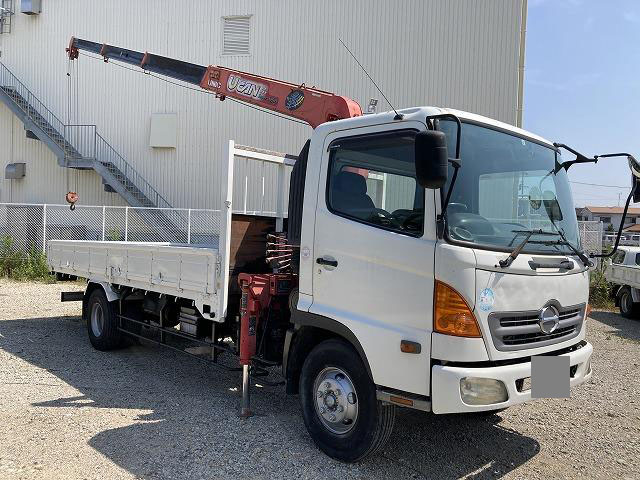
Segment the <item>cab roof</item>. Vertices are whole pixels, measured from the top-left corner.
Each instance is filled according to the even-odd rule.
[[[523,137],[529,138],[539,143],[542,143],[552,148],[555,148],[552,142],[544,138],[530,132],[500,121],[491,118],[476,114],[455,109],[436,107],[425,106],[397,110],[404,116],[403,120],[408,121],[412,120],[419,121],[424,123],[427,116],[449,113],[455,115],[463,121],[466,120],[475,123],[481,124]],[[397,122],[394,118],[396,114],[394,111],[388,111],[375,114],[367,114],[362,116],[325,123],[319,126],[316,131],[325,135],[335,131]]]

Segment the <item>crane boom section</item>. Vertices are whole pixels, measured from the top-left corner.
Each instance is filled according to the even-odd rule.
[[[73,37],[67,50],[70,60],[78,59],[79,51],[86,51],[102,56],[106,62],[111,59],[137,66],[147,71],[199,86],[203,89],[214,93],[217,98],[223,100],[228,97],[291,117],[304,121],[314,128],[325,122],[363,115],[360,105],[352,99],[321,90],[274,79],[219,66],[203,66],[149,53],[144,53],[104,44],[78,39]]]

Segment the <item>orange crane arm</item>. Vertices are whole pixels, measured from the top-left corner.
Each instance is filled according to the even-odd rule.
[[[102,56],[107,63],[110,59],[138,66],[146,71],[155,73],[199,86],[203,89],[214,93],[217,98],[223,100],[228,97],[294,118],[304,121],[314,128],[325,122],[359,116],[363,114],[360,105],[353,99],[303,85],[298,85],[275,79],[218,66],[202,66],[145,52],[143,53],[72,37],[69,46],[66,50],[71,61],[77,59],[81,50]]]

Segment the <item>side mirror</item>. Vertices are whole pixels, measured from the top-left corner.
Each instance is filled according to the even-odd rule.
[[[537,186],[533,186],[530,190],[528,196],[531,209],[536,211],[539,210],[542,204],[542,194],[541,190]]]
[[[640,178],[635,176],[632,176],[633,190],[633,202],[635,203],[639,203],[640,201]]]
[[[628,158],[628,162],[632,175],[633,197],[633,202],[636,203],[640,202],[640,164],[633,156],[629,155]]]
[[[640,164],[633,156],[629,155],[628,158],[629,167],[631,171],[633,176],[636,178],[640,178]]]
[[[549,190],[545,190],[542,195],[542,198],[544,206],[549,218],[552,222],[559,221],[563,221],[563,215],[557,198],[553,192]]]
[[[432,189],[438,189],[444,186],[447,180],[448,174],[448,155],[446,137],[443,132],[435,130],[426,130],[418,133],[415,138],[415,163],[416,177],[418,184],[425,188]]]

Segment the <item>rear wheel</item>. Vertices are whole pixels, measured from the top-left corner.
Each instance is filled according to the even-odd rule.
[[[621,315],[627,318],[637,318],[640,311],[639,305],[633,302],[633,298],[630,288],[625,286],[620,289],[617,296],[618,303]]]
[[[123,337],[118,329],[116,305],[108,301],[104,292],[100,287],[91,293],[87,302],[86,314],[87,325],[90,342],[96,350],[107,351],[123,347],[125,344]]]
[[[322,451],[331,457],[344,462],[354,462],[374,453],[384,446],[392,431],[395,418],[395,406],[385,405],[376,399],[376,389],[367,372],[359,356],[349,344],[341,340],[332,339],[323,342],[312,350],[303,365],[300,380],[300,396],[305,424],[309,433],[316,444]]]

